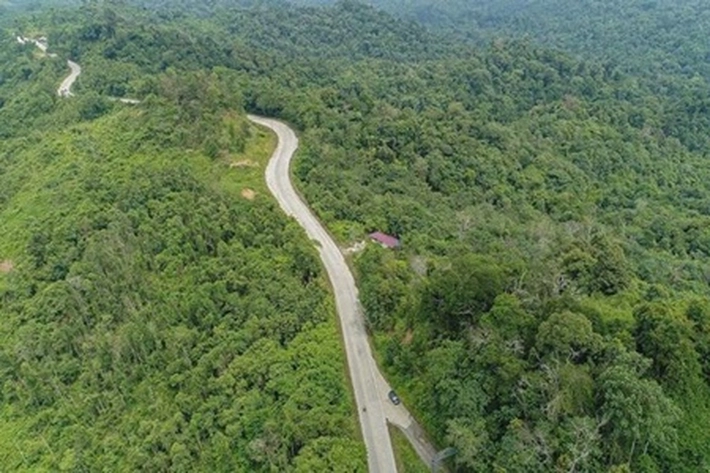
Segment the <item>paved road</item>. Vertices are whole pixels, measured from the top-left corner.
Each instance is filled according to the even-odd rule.
[[[278,146],[267,166],[266,175],[267,185],[285,212],[296,219],[305,230],[310,239],[315,242],[326,269],[334,291],[337,312],[340,318],[350,375],[354,391],[361,429],[368,455],[368,466],[371,473],[395,473],[396,469],[393,451],[387,425],[388,421],[402,430],[424,462],[429,466],[436,452],[424,437],[421,430],[403,405],[395,406],[390,402],[387,396],[391,388],[381,374],[372,356],[354,278],[339,248],[295,191],[290,180],[290,162],[298,146],[298,140],[294,132],[285,124],[275,120],[253,116],[248,116],[253,122],[271,129],[278,135]]]
[[[67,63],[70,68],[70,74],[61,84],[57,92],[60,97],[68,97],[72,96],[71,88],[78,77],[81,73],[81,67],[76,63],[68,59]]]

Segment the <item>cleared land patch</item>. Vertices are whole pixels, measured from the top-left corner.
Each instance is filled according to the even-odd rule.
[[[250,160],[246,159],[247,160],[234,161],[229,164],[230,168],[253,168],[259,166],[254,162]]]
[[[6,274],[11,272],[14,268],[14,263],[10,260],[5,260],[0,262],[0,273]]]
[[[256,197],[256,193],[253,189],[247,188],[246,188],[242,190],[241,195],[243,197],[248,200],[252,201]]]

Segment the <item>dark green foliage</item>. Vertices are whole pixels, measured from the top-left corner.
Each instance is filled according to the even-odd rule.
[[[182,2],[137,13],[128,7],[88,5],[71,27],[52,29],[57,48],[81,60],[86,71],[78,90],[101,95],[138,95],[150,111],[133,131],[159,149],[185,148],[208,155],[217,164],[225,151],[238,152],[247,140],[240,125],[230,126],[218,112],[229,104],[288,120],[301,130],[301,151],[293,171],[307,200],[345,245],[376,229],[401,236],[404,246],[395,253],[370,245],[354,259],[368,321],[386,370],[440,445],[457,447],[451,470],[536,472],[559,471],[704,471],[710,466],[710,330],[708,310],[710,168],[707,164],[710,130],[703,104],[709,87],[668,63],[654,65],[654,74],[626,75],[649,59],[632,46],[644,29],[603,47],[605,61],[580,60],[521,41],[498,40],[479,49],[454,42],[349,1],[325,9],[304,9],[265,2]],[[113,189],[99,202],[126,203],[109,213],[87,209],[75,232],[56,233],[39,219],[23,237],[26,266],[39,282],[21,289],[40,309],[17,312],[27,318],[21,333],[30,357],[45,356],[43,340],[64,340],[71,351],[73,335],[49,336],[36,331],[70,313],[81,330],[118,326],[113,313],[180,313],[180,329],[125,327],[120,332],[120,360],[143,361],[165,351],[178,361],[148,366],[171,373],[165,392],[200,392],[193,404],[176,394],[174,403],[199,411],[192,437],[162,445],[160,426],[137,425],[157,463],[169,458],[174,469],[198,457],[193,439],[210,442],[217,454],[199,465],[251,469],[270,463],[274,469],[322,470],[345,461],[349,438],[335,400],[341,393],[334,365],[323,378],[295,368],[293,347],[311,332],[305,314],[324,314],[318,267],[295,232],[265,207],[249,215],[247,231],[234,226],[243,216],[218,198],[194,199],[211,189],[178,165],[157,174],[143,167],[124,178],[125,187],[106,186],[98,170],[85,181],[90,190]],[[79,108],[54,99],[52,85],[63,68],[8,47],[2,52],[15,58],[2,76],[1,133],[10,138],[0,166],[15,167],[24,128],[43,125],[57,130],[80,119]],[[88,383],[92,392],[107,381],[99,374],[114,352],[113,345],[91,357],[99,368],[85,369],[69,359],[50,365],[63,384]],[[607,4],[580,1],[567,11],[553,1],[529,3],[557,9],[557,27],[589,35],[599,24],[580,25],[580,9],[593,13]],[[56,403],[56,388],[21,370],[33,396],[27,410]],[[615,9],[661,20],[671,3],[611,2]],[[88,273],[111,267],[109,286],[90,278],[88,289],[68,283],[90,255]],[[243,424],[237,406],[220,418],[222,389],[237,391],[251,422]],[[0,189],[0,204],[7,206],[22,187],[19,172]],[[522,15],[483,17],[486,29],[522,23]],[[699,65],[691,41],[680,45],[673,61]],[[96,310],[85,312],[80,290],[101,290]],[[35,157],[46,166],[64,155],[46,144]],[[91,412],[111,411],[114,405],[97,395]],[[604,27],[621,34],[623,17],[612,15]],[[221,334],[236,331],[225,354],[222,340],[200,334]],[[135,267],[151,275],[145,288],[131,277]],[[112,296],[113,286],[141,296],[137,301]],[[478,7],[505,10],[514,2],[477,2]],[[182,355],[176,346],[207,355],[201,363]],[[230,464],[225,448],[237,448],[244,463]],[[172,288],[174,296],[146,304],[145,299]],[[438,8],[460,11],[464,2],[444,2]],[[148,373],[141,363],[130,379],[142,381]],[[87,153],[99,161],[109,152],[87,147]],[[185,432],[179,415],[167,432]],[[660,34],[657,44],[668,48],[675,40]],[[147,408],[134,418],[153,419],[156,413]],[[614,57],[631,58],[627,67],[608,61]],[[85,314],[105,313],[104,326]],[[247,273],[228,269],[248,260]],[[155,197],[151,180],[168,190]],[[425,18],[445,18],[431,8]],[[211,263],[202,270],[194,266],[204,258]],[[96,123],[117,113],[113,106]],[[175,414],[166,400],[165,419]],[[57,25],[68,20],[55,13]]]
[[[431,282],[422,296],[423,301],[420,315],[422,319],[431,318],[431,324],[447,333],[456,333],[478,321],[482,315],[491,309],[497,296],[504,292],[504,279],[499,268],[487,261],[469,256],[453,261],[452,268],[432,273]]]

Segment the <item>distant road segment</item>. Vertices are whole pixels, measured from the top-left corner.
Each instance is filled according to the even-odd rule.
[[[73,95],[71,89],[74,83],[77,79],[81,73],[81,67],[76,63],[68,59],[67,63],[70,68],[70,72],[69,76],[64,79],[59,88],[57,92],[60,97],[69,97]]]
[[[82,71],[80,65],[70,60],[66,60],[70,70],[70,74],[63,81],[57,91],[58,96],[66,98],[73,96],[71,89],[73,85],[81,73]],[[16,40],[22,45],[30,43],[34,45],[46,54],[48,47],[47,39],[43,37],[38,39],[24,37],[19,35]],[[50,57],[56,57],[56,54],[49,54]]]

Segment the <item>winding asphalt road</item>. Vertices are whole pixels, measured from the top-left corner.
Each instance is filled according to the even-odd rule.
[[[388,399],[390,387],[380,372],[372,355],[354,278],[339,248],[307,206],[296,193],[290,179],[290,162],[298,146],[298,139],[291,128],[279,121],[250,115],[249,120],[272,130],[278,135],[278,146],[270,160],[266,170],[267,185],[286,214],[293,217],[305,230],[310,239],[315,242],[332,285],[344,340],[349,371],[354,392],[361,429],[368,455],[368,465],[370,473],[393,473],[397,471],[391,442],[387,425],[388,421],[402,430],[424,462],[429,466],[437,453],[424,437],[423,432],[403,405],[395,406]]]
[[[81,73],[81,67],[76,63],[68,59],[67,63],[70,68],[70,75],[64,79],[57,92],[60,97],[68,97],[72,96],[71,88],[78,77]]]

